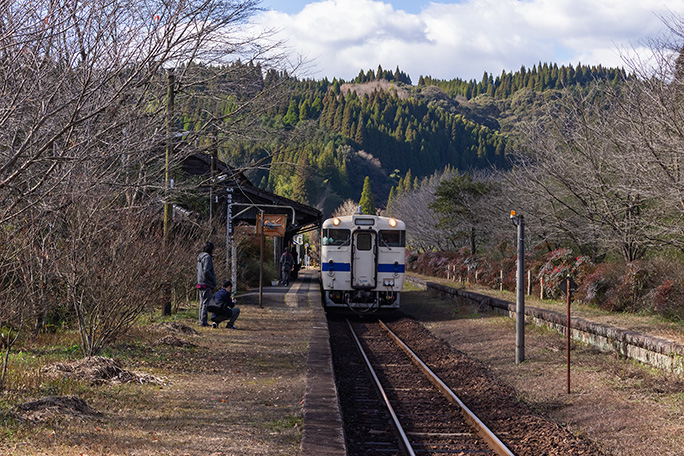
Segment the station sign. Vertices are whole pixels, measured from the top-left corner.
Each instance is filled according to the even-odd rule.
[[[261,235],[263,226],[263,234],[267,236],[280,237],[284,237],[286,225],[287,220],[287,216],[283,214],[264,214],[262,222],[261,214],[257,214],[256,227],[256,231],[257,235]]]

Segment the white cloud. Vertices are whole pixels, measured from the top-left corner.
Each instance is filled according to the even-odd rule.
[[[279,29],[281,37],[285,38],[293,52],[314,60],[314,73],[307,76],[352,79],[360,70],[375,69],[378,64],[389,70],[398,66],[416,81],[421,74],[441,78],[480,78],[484,70],[497,75],[502,71],[516,71],[522,65],[529,67],[538,62],[600,64],[607,66],[623,66],[617,48],[636,44],[663,31],[665,27],[658,16],[666,16],[684,6],[683,0],[642,1],[628,0],[468,0],[455,4],[430,3],[417,15],[395,10],[389,3],[369,0],[325,0],[307,5],[299,13],[290,15],[272,11],[266,12],[257,18],[260,25]]]

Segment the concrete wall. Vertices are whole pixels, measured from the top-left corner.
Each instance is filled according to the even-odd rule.
[[[596,347],[603,351],[616,352],[622,356],[639,361],[652,366],[679,374],[684,374],[684,347],[671,341],[651,336],[638,332],[595,323],[581,318],[575,318],[571,317],[571,338]],[[423,289],[435,292],[446,298],[462,298],[478,304],[481,308],[501,313],[513,318],[516,316],[516,304],[510,302],[458,288],[451,287],[410,277],[406,279]],[[564,335],[566,334],[566,315],[561,313],[529,306],[525,306],[525,316],[526,322],[548,327]]]

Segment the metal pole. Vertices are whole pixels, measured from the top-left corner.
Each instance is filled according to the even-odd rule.
[[[517,229],[518,241],[517,258],[518,256],[517,267],[516,292],[516,365],[525,360],[525,338],[524,334],[525,328],[525,305],[524,301],[525,297],[524,276],[525,267],[524,266],[524,219],[521,214],[518,218]]]
[[[232,294],[234,295],[237,289],[237,251],[236,244],[233,239],[231,246],[231,280],[234,285],[232,289]]]
[[[570,394],[570,341],[571,335],[570,312],[570,276],[568,276],[566,280],[567,311],[566,328],[566,340],[567,362],[567,394]]]
[[[209,216],[210,228],[213,234],[213,206],[214,190],[213,192],[214,186],[214,178],[215,174],[216,162],[214,155],[212,154],[210,161],[210,178],[209,183],[210,181],[209,190]]]
[[[230,272],[230,256],[231,246],[233,242],[232,235],[232,196],[233,188],[227,188],[227,204],[226,227],[226,258],[225,260],[226,270]],[[232,287],[235,288],[235,283]]]
[[[233,284],[232,290],[232,294],[234,294],[237,288],[235,269],[234,264],[231,268],[231,259],[235,260],[234,244],[232,219],[233,215],[232,213],[233,201],[233,188],[227,188],[227,204],[226,227],[226,254],[225,265]]]
[[[261,230],[260,239],[260,251],[259,274],[259,304],[260,308],[263,308],[263,268],[264,246],[264,211],[260,211],[260,222],[259,220]]]

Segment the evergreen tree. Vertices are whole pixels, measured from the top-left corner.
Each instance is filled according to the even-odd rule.
[[[403,185],[402,193],[404,194],[408,194],[413,190],[412,185],[412,177],[411,169],[409,169],[406,174],[404,178]]]
[[[393,200],[395,197],[395,188],[394,186],[390,188],[390,192],[388,198],[387,204],[386,206],[386,210],[388,214],[391,213],[391,208]]]
[[[293,182],[292,199],[300,203],[308,205],[309,203],[309,197],[307,185],[310,172],[308,161],[308,155],[306,151],[302,151],[300,154],[298,159]]]
[[[304,121],[310,118],[310,109],[309,104],[307,100],[305,100],[301,105],[299,111],[299,121]]]
[[[364,183],[362,192],[359,204],[361,207],[364,214],[375,215],[376,211],[371,186],[370,179],[367,175],[364,181]]]
[[[358,121],[355,132],[354,139],[357,144],[361,147],[363,147],[365,143],[366,139],[366,132],[364,118],[363,113],[360,113]]]
[[[340,85],[339,81],[335,78],[336,79],[333,79],[332,89],[332,93],[336,95],[339,95],[340,93]]]
[[[323,104],[321,99],[320,96],[316,96],[311,106],[310,114],[311,118],[317,118],[321,113],[323,109]]]
[[[299,119],[299,111],[297,103],[293,98],[290,102],[287,113],[283,118],[283,124],[287,126],[291,126],[296,124]]]
[[[478,200],[488,193],[491,189],[486,183],[474,181],[468,173],[463,175],[457,174],[454,178],[440,182],[435,192],[436,200],[428,205],[440,216],[439,227],[453,227],[458,226],[462,229],[461,234],[466,240],[472,254],[476,254],[478,234],[475,229],[481,227],[481,217],[475,207]]]

